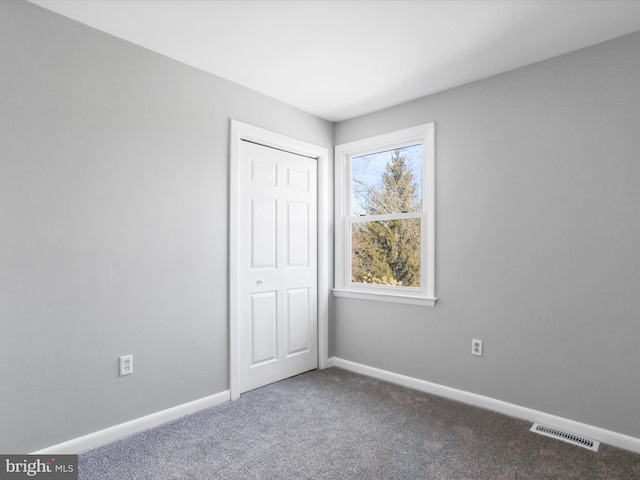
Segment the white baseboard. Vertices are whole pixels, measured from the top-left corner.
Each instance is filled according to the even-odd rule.
[[[102,446],[125,437],[148,429],[179,418],[206,408],[230,401],[230,391],[224,391],[219,393],[190,402],[142,417],[52,446],[32,453],[35,454],[78,454],[85,451]]]
[[[640,454],[640,439],[608,430],[571,420],[488,397],[402,375],[335,357],[328,359],[328,364],[337,367],[414,389],[476,406],[535,423],[539,423],[561,429],[596,440],[603,443]]]
[[[337,367],[421,391],[490,410],[534,423],[539,423],[572,432],[612,446],[640,453],[640,439],[608,430],[531,409],[499,400],[395,373],[332,356],[326,363],[326,367]],[[223,403],[230,400],[230,391],[223,392],[152,414],[37,451],[32,454],[77,454],[104,445],[133,434],[162,424],[209,407]]]

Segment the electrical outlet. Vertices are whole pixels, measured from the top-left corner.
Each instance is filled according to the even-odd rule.
[[[473,339],[472,342],[472,354],[478,356],[482,356],[483,348],[483,341],[481,340]]]
[[[119,357],[119,364],[120,376],[129,375],[133,373],[133,355],[127,355]]]

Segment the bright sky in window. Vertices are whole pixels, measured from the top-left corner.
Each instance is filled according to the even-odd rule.
[[[384,151],[357,157],[353,157],[351,162],[352,176],[352,202],[353,214],[358,216],[367,214],[367,207],[369,200],[372,191],[379,191],[382,187],[382,179],[385,172],[387,164],[391,162],[395,149]],[[413,173],[413,179],[417,187],[417,195],[420,200],[422,197],[422,146],[421,144],[399,148],[400,154],[405,156],[407,169]]]

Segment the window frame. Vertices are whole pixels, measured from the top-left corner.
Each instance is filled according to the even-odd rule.
[[[428,306],[435,306],[437,298],[435,294],[435,122],[426,124],[335,146],[335,281],[334,296],[351,298]],[[420,287],[390,286],[351,282],[351,233],[353,224],[392,219],[419,218],[421,222],[421,272]],[[422,211],[406,213],[356,216],[352,213],[352,185],[351,162],[353,158],[419,144],[422,144]]]

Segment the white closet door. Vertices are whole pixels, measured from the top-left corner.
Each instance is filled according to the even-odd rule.
[[[239,186],[240,190],[239,287],[240,393],[304,372],[317,367],[317,160],[243,141],[241,141]]]

